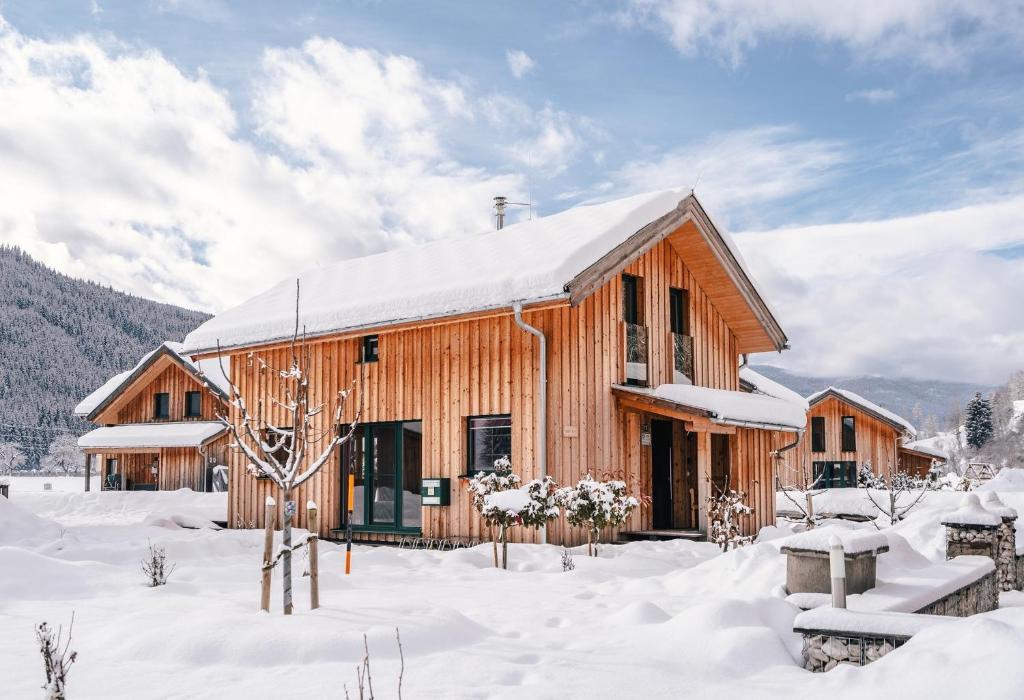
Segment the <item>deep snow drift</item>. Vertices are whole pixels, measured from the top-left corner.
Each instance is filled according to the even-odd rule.
[[[343,576],[343,548],[321,543],[321,610],[308,612],[308,580],[296,577],[296,616],[280,615],[280,582],[275,579],[273,614],[257,612],[261,532],[214,529],[203,517],[223,507],[206,502],[223,496],[188,493],[79,494],[14,491],[11,501],[0,501],[0,673],[5,698],[41,698],[42,668],[33,638],[33,624],[66,624],[75,612],[73,648],[80,653],[69,680],[70,698],[241,698],[344,697],[342,683],[353,689],[364,633],[368,635],[376,697],[393,697],[399,667],[394,628],[400,628],[405,658],[404,697],[412,698],[718,697],[739,693],[758,698],[829,697],[968,698],[1020,698],[1024,692],[1024,608],[1012,607],[924,631],[903,648],[870,666],[814,675],[799,668],[800,639],[790,631],[797,610],[778,596],[785,570],[776,539],[789,531],[769,528],[764,542],[724,555],[706,542],[641,543],[602,547],[599,559],[575,552],[575,570],[563,573],[557,546],[510,545],[510,571],[492,569],[490,546],[446,553],[356,547],[353,576]],[[941,515],[925,510],[894,530],[907,538],[896,554],[906,560],[934,558],[934,537],[923,534]],[[145,588],[139,564],[149,542],[163,546],[176,567],[167,587]],[[1024,596],[1008,594],[1003,605],[1012,605]],[[924,555],[909,550],[924,543]]]

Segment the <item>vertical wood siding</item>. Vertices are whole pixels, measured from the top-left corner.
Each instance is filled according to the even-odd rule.
[[[358,364],[360,337],[335,337],[312,342],[311,400],[330,401],[341,389],[356,387],[344,416],[351,421],[361,394],[362,422],[423,421],[423,476],[452,478],[451,507],[424,507],[422,531],[426,537],[486,537],[459,477],[466,473],[466,418],[475,415],[512,414],[512,460],[514,469],[525,481],[538,476],[533,429],[540,361],[537,339],[518,328],[510,314],[379,331],[379,362]],[[619,409],[609,387],[624,380],[621,280],[618,276],[575,307],[562,306],[524,312],[524,321],[542,330],[548,338],[548,473],[561,484],[571,484],[585,474],[624,478],[634,493],[650,494],[650,449],[639,445],[640,415]],[[672,382],[672,358],[669,331],[669,287],[688,290],[691,334],[695,337],[695,384],[738,391],[737,339],[667,240],[631,264],[625,272],[643,277],[643,316],[649,331],[651,353],[649,373],[652,385]],[[230,457],[229,521],[262,524],[262,507],[273,486],[248,474],[239,454]],[[256,356],[276,367],[286,367],[289,356],[287,346],[262,350],[234,352],[231,359],[232,378],[251,407],[268,391],[268,378]],[[298,503],[311,499],[320,505],[322,535],[341,526],[340,460],[337,456],[294,495]],[[770,464],[765,462],[773,435],[744,429],[735,436],[761,489],[771,489]],[[551,542],[581,542],[581,534],[558,521],[548,528]],[[767,522],[774,513],[774,501],[759,490],[758,522]],[[649,527],[651,515],[647,508],[634,516],[629,528]],[[513,541],[536,541],[537,532],[516,527]],[[269,409],[273,420],[284,421],[277,409]],[[299,508],[298,525],[305,526],[305,512]]]
[[[117,410],[116,424],[159,422],[170,422],[190,420],[205,421],[215,420],[217,412],[221,408],[218,400],[200,383],[178,366],[171,364],[158,374],[135,396],[122,407]],[[201,413],[200,417],[185,417],[185,394],[190,391],[200,391],[202,396]],[[154,396],[158,393],[169,393],[169,419],[155,419],[154,414]]]
[[[808,413],[807,432],[799,447],[788,454],[789,465],[808,469],[814,461],[855,461],[859,467],[870,461],[874,473],[888,476],[897,463],[897,445],[900,433],[888,423],[882,422],[852,405],[830,396],[811,407]],[[841,439],[841,420],[843,416],[855,416],[856,451],[843,451]],[[811,452],[811,417],[823,417],[825,422],[825,452]]]

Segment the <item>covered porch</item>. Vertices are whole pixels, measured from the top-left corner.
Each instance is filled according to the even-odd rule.
[[[85,475],[85,490],[89,491],[93,487],[91,473],[94,467],[98,474],[98,488],[102,490],[174,490],[185,487],[199,492],[215,490],[211,481],[213,465],[226,463],[226,430],[222,423],[211,421],[194,421],[182,423],[150,423],[100,427],[83,435],[78,442],[85,452],[88,463]]]
[[[754,512],[744,518],[743,529],[751,533],[774,520],[774,451],[796,441],[806,421],[804,409],[784,400],[764,395],[679,384],[650,388],[616,384],[611,389],[623,414],[631,473],[640,475],[640,493],[650,498],[650,506],[640,525],[620,532],[621,539],[696,539],[704,536],[708,529],[706,504],[709,497],[729,488],[746,492]]]

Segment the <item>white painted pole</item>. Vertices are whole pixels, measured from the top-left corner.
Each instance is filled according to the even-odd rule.
[[[845,553],[842,543],[838,537],[833,535],[829,540],[830,571],[832,592],[832,607],[837,608],[846,608],[846,586]]]

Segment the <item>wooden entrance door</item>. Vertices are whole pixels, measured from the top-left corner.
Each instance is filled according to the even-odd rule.
[[[673,435],[672,422],[665,420],[651,420],[652,488],[652,512],[654,529],[670,529],[674,526],[673,517]]]

